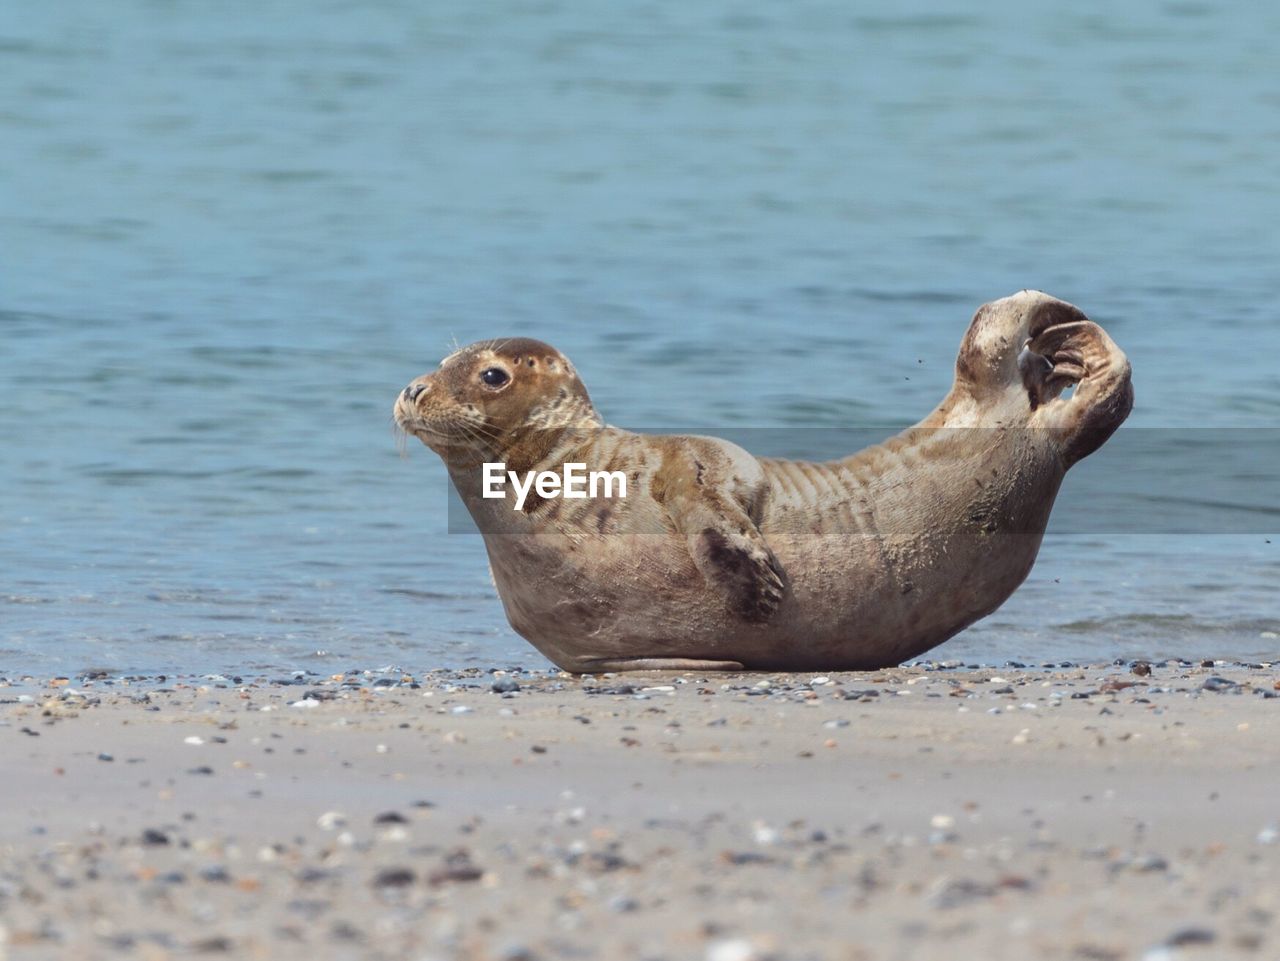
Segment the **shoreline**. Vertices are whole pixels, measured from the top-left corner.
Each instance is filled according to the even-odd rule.
[[[447,671],[251,677],[0,679],[0,770],[6,771],[6,817],[0,820],[0,959],[82,957],[451,958],[504,961],[541,958],[861,959],[982,957],[1092,959],[1270,956],[1280,915],[1280,671],[1274,665],[1168,663],[983,668],[931,665],[832,675],[659,673],[573,677],[556,672]]]
[[[173,683],[221,687],[274,685],[282,686],[341,681],[351,687],[362,680],[381,687],[427,682],[442,684],[474,684],[484,677],[511,675],[521,678],[585,681],[588,685],[600,678],[711,677],[735,687],[734,679],[774,679],[779,688],[804,685],[823,672],[748,670],[728,673],[651,671],[611,672],[571,674],[547,662],[533,668],[515,661],[506,666],[406,667],[399,663],[388,662],[378,667],[353,667],[339,672],[272,664],[234,671],[127,670],[104,667],[89,667],[61,674],[7,668],[0,662],[0,692],[26,687],[85,685],[109,688],[128,685],[162,685]],[[1205,670],[1280,671],[1280,659],[1146,657],[1093,660],[1066,657],[1049,661],[949,659],[916,659],[894,667],[865,671],[826,671],[833,678],[876,678],[897,672],[934,673],[989,671],[1013,671],[1030,675],[1040,672],[1083,671],[1133,673],[1140,678],[1145,668],[1175,672],[1200,672]]]

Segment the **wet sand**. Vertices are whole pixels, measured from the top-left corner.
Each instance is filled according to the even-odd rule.
[[[832,676],[657,674],[576,678],[549,672],[356,673],[326,677],[4,679],[0,687],[0,959],[174,957],[412,959],[706,959],[1188,959],[1280,958],[1280,672],[1273,666],[1164,664],[977,669],[951,664]]]

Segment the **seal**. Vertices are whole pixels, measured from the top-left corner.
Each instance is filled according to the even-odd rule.
[[[480,342],[453,353],[435,371],[412,381],[395,400],[395,421],[442,457],[452,481],[483,535],[495,584],[512,627],[561,668],[573,672],[644,670],[829,670],[882,668],[918,656],[994,610],[1022,583],[1034,563],[1056,494],[1069,467],[1099,448],[1126,418],[1133,402],[1129,361],[1107,334],[1074,306],[1037,291],[1023,291],[980,307],[962,340],[949,393],[923,421],[883,443],[825,463],[758,458],[732,443],[711,437],[642,435],[605,425],[569,359],[548,344],[523,338]],[[512,496],[484,495],[481,467],[497,461],[513,472],[561,471],[567,463],[625,475],[627,497],[575,499],[529,495],[517,511]]]

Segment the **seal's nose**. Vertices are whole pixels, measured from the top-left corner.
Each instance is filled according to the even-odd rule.
[[[411,384],[404,389],[403,396],[407,401],[412,402],[416,400],[427,388],[427,384]]]

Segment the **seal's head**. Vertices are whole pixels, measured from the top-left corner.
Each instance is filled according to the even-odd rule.
[[[454,352],[444,359],[437,370],[415,379],[400,393],[393,408],[397,427],[416,436],[448,462],[507,453],[513,448],[565,429],[595,427],[603,425],[571,363],[555,347],[526,337],[481,341]]]
[[[1036,406],[1047,375],[1053,366],[1050,338],[1043,336],[1052,328],[1088,321],[1086,315],[1075,306],[1038,291],[1026,290],[983,305],[976,313],[962,342],[956,364],[957,380],[979,397],[988,397],[1012,389],[1027,390],[1032,407]]]
[[[952,406],[971,412],[970,421],[975,425],[994,423],[1056,429],[1065,461],[1069,465],[1097,449],[1125,419],[1134,404],[1129,362],[1108,335],[1076,306],[1038,291],[1025,290],[982,306],[975,315],[961,345],[956,364],[956,382],[952,397],[959,393],[961,402]],[[1076,388],[1069,397],[1065,391]]]

